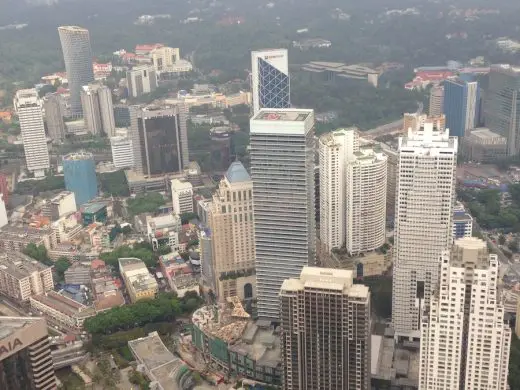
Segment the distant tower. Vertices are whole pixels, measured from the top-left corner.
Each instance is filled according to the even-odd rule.
[[[97,180],[95,168],[95,162],[92,154],[87,152],[79,152],[75,153],[72,153],[63,157],[63,169],[66,189],[74,193],[77,206],[79,207],[84,204],[95,198],[98,194]]]
[[[254,51],[251,53],[252,63],[252,85],[253,113],[256,115],[261,108],[290,108],[290,81],[288,67],[288,53],[286,49],[268,49],[270,50]]]
[[[45,176],[45,170],[50,169],[50,163],[42,111],[42,103],[35,89],[18,90],[14,100],[14,106],[19,118],[22,139],[24,148],[27,170],[38,177]]]
[[[152,65],[141,65],[133,68],[127,71],[127,83],[128,93],[130,97],[136,98],[141,96],[152,92],[156,89],[158,85],[157,76],[155,69]]]
[[[66,132],[65,125],[63,117],[63,109],[60,94],[52,94],[45,97],[43,106],[45,113],[45,121],[47,125],[47,129],[49,137],[54,141],[59,141],[64,139]]]
[[[58,28],[64,59],[70,93],[70,104],[71,114],[74,118],[82,116],[82,108],[80,95],[82,86],[88,85],[94,81],[92,54],[89,33],[86,29],[75,26],[63,26]]]
[[[453,80],[446,80],[444,86],[444,92],[443,109],[446,119],[446,126],[450,131],[450,135],[461,137],[468,135],[469,131],[475,128],[479,115],[480,91],[477,81],[468,81],[462,78],[458,78]]]
[[[433,117],[437,117],[443,113],[444,86],[433,86],[430,92],[429,112],[429,116]]]
[[[111,137],[115,135],[115,125],[114,114],[111,90],[106,86],[99,84],[90,84],[86,86],[83,86],[81,92],[81,99],[84,117],[88,131],[92,134],[96,135],[105,134],[106,136]]]

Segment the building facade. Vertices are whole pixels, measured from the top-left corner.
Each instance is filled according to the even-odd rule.
[[[219,300],[223,301],[229,297],[236,296],[247,299],[253,298],[256,283],[254,274],[255,262],[254,228],[253,211],[253,183],[244,166],[239,162],[233,162],[222,179],[216,192],[213,196],[211,207],[209,226],[212,234],[212,269],[216,279],[217,293]],[[249,279],[253,280],[252,284]]]
[[[250,121],[250,136],[251,174],[253,182],[255,237],[258,315],[262,317],[277,319],[279,315],[278,295],[280,287],[285,279],[298,276],[304,266],[316,263],[316,238],[314,188],[314,114],[312,110],[298,109],[262,109]]]
[[[493,132],[486,128],[477,128],[470,131],[469,135],[463,140],[464,144],[463,152],[466,159],[470,161],[482,163],[493,163],[499,160],[507,157],[507,138],[494,132]]]
[[[131,138],[127,136],[115,136],[110,138],[111,149],[112,155],[112,161],[116,169],[121,169],[130,168],[134,166],[134,156],[133,143]]]
[[[497,288],[499,277],[499,262],[496,255],[488,253],[486,241],[471,237],[456,240],[450,252],[446,251],[440,256],[441,266],[439,283],[422,319],[419,377],[419,390],[478,390],[491,389],[504,390],[508,389],[508,370],[511,330],[504,320],[505,309]]]
[[[450,131],[450,135],[460,137],[466,136],[470,130],[475,128],[478,121],[479,115],[480,91],[478,82],[474,81],[467,81],[460,78],[444,81],[444,90],[443,111],[446,117],[446,126]]]
[[[84,117],[88,132],[94,135],[99,135],[103,134],[109,137],[115,136],[115,123],[111,89],[106,86],[99,84],[89,84],[81,88],[81,99]]]
[[[131,107],[131,127],[130,132],[134,153],[134,170],[147,176],[163,175],[167,173],[178,173],[189,165],[189,155],[186,116],[186,109],[184,105],[168,106],[152,106]]]
[[[141,96],[152,92],[156,89],[158,85],[156,72],[153,66],[149,65],[140,65],[142,66],[137,66],[128,71],[127,72],[127,81],[128,95],[131,97],[136,98]]]
[[[179,48],[173,48],[164,46],[154,49],[150,54],[152,61],[153,65],[157,75],[159,75],[162,73],[168,73],[173,71],[175,63],[180,60],[180,52]]]
[[[444,90],[444,86],[434,86],[430,91],[429,114],[429,116],[440,116],[443,112]]]
[[[455,200],[455,190],[458,138],[449,136],[448,130],[440,131],[434,127],[432,123],[427,123],[418,131],[409,130],[406,136],[399,138],[399,160],[394,239],[394,257],[392,315],[392,322],[397,336],[416,338],[420,337],[420,315],[423,305],[427,305],[438,280],[440,253],[451,245],[453,224],[453,208]]]
[[[64,120],[63,118],[64,116],[63,108],[61,100],[61,96],[58,94],[50,94],[45,97],[44,100],[43,106],[45,114],[45,120],[47,127],[47,131],[50,138],[54,141],[60,141],[65,138],[66,130]]]
[[[158,291],[158,284],[154,277],[151,275],[143,261],[137,258],[119,258],[119,269],[125,283],[126,288],[131,301],[133,303],[143,299],[153,299]]]
[[[64,59],[70,93],[70,112],[73,117],[81,117],[83,113],[80,94],[82,87],[94,82],[92,54],[89,31],[83,28],[75,26],[63,26],[58,28]]]
[[[321,136],[319,140],[320,182],[320,241],[329,251],[345,247],[348,253],[355,255],[382,247],[385,241],[386,212],[387,170],[387,156],[380,151],[368,146],[360,147],[358,130],[354,128],[338,130]]]
[[[0,389],[5,390],[56,390],[57,386],[46,322],[44,318],[22,317],[8,317],[0,316],[0,328],[2,332],[0,338],[1,351],[0,358]]]
[[[194,210],[193,203],[193,187],[191,183],[187,181],[182,181],[178,179],[174,179],[171,181],[172,201],[172,205],[174,214],[179,215],[186,213],[192,213]]]
[[[285,280],[280,290],[281,314],[282,361],[284,376],[284,389],[289,390],[320,389],[326,390],[339,389],[370,389],[370,293],[368,287],[358,284],[353,284],[353,271],[311,267],[304,267],[299,278]]]
[[[287,49],[271,49],[270,50],[254,51],[251,53],[252,67],[253,114],[257,114],[261,108],[290,108],[290,81],[288,67],[288,54]]]
[[[66,190],[74,193],[76,204],[78,207],[86,203],[95,198],[98,194],[97,178],[95,168],[95,163],[93,155],[88,152],[75,152],[67,155],[63,157],[63,167]]]
[[[14,101],[14,106],[19,118],[21,133],[25,156],[27,170],[32,173],[37,177],[41,177],[45,175],[45,171],[50,168],[50,161],[45,132],[45,128],[43,119],[42,104],[35,89],[17,90]]]

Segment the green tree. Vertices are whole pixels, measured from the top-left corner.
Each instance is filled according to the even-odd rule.
[[[127,199],[127,206],[129,213],[133,216],[143,213],[150,212],[155,212],[161,206],[165,204],[165,200],[163,196],[159,193],[152,192],[143,195],[139,195],[132,199]]]
[[[130,195],[127,179],[124,171],[119,171],[106,173],[102,173],[98,175],[101,187],[101,191],[116,197],[126,197]]]
[[[520,389],[520,340],[513,331],[512,336],[510,353],[509,364],[509,370],[508,381],[509,385],[512,390]],[[518,322],[520,319],[517,318]]]
[[[54,269],[57,275],[59,281],[63,281],[64,279],[64,274],[65,272],[71,265],[70,261],[65,257],[60,257],[54,264]]]
[[[53,263],[48,256],[47,251],[47,250],[44,245],[37,245],[33,243],[29,243],[23,251],[23,253],[30,257],[31,257],[44,264],[49,265],[53,265]]]

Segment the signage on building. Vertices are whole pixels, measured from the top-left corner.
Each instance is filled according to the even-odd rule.
[[[274,59],[281,58],[284,56],[282,55],[271,55],[269,56],[265,56],[264,58],[265,60],[269,60]]]
[[[15,338],[14,340],[2,345],[0,345],[0,359],[3,355],[13,351],[14,350],[23,345],[19,338]]]

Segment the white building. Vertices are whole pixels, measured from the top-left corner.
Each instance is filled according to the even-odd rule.
[[[279,303],[278,297],[281,285],[285,279],[298,277],[303,267],[316,264],[315,192],[314,159],[314,111],[305,109],[262,109],[250,120],[251,176],[253,180],[253,211],[255,235],[258,312],[259,317],[279,319]]]
[[[508,365],[511,336],[511,330],[504,320],[504,307],[497,288],[499,277],[499,263],[496,255],[488,253],[486,242],[476,238],[464,238],[456,241],[451,250],[443,253],[440,258],[441,264],[439,284],[422,320],[419,377],[419,390],[482,390],[486,389],[507,390]]]
[[[49,169],[50,163],[42,111],[42,103],[35,89],[17,90],[14,101],[14,106],[19,119],[25,155],[27,170],[33,173],[37,177],[41,177],[45,175],[45,170]]]
[[[319,140],[320,190],[320,242],[329,250],[345,247],[350,254],[357,254],[376,249],[383,245],[385,241],[386,208],[387,166],[387,156],[381,151],[377,151],[370,146],[360,147],[358,130],[354,128],[338,130],[321,136]]]
[[[290,83],[288,67],[288,53],[287,49],[267,49],[269,50],[255,51],[251,52],[252,69],[253,111],[256,115],[261,108],[290,108]]]
[[[192,184],[186,181],[182,181],[178,179],[172,179],[171,182],[172,197],[173,207],[173,213],[179,215],[185,213],[193,213],[193,188]]]
[[[117,169],[121,169],[130,168],[134,166],[134,161],[133,146],[132,139],[127,136],[115,136],[110,138],[111,149],[112,155],[112,161],[114,165]]]
[[[420,314],[423,309],[423,305],[427,305],[438,280],[440,254],[452,243],[453,215],[453,207],[455,200],[455,175],[457,159],[457,137],[450,137],[448,129],[440,131],[433,127],[433,123],[425,123],[424,127],[416,131],[410,129],[407,135],[399,138],[399,164],[397,178],[397,194],[396,198],[394,262],[393,281],[392,322],[397,336],[416,338],[420,337]]]
[[[91,84],[82,87],[81,94],[81,98],[83,113],[87,128],[90,133],[96,135],[104,134],[110,137],[115,135],[115,123],[112,96],[110,88],[100,84]]]
[[[0,193],[0,228],[8,224],[8,219],[5,202],[4,203],[3,197],[4,195]]]
[[[57,195],[49,200],[42,209],[42,213],[46,216],[50,217],[52,220],[56,220],[66,215],[77,211],[77,206],[75,200],[75,196],[73,192],[67,191],[62,191]]]
[[[127,82],[128,92],[129,96],[135,98],[151,92],[155,90],[158,87],[156,71],[152,65],[143,65],[141,66],[137,66],[133,68],[127,72]]]
[[[168,73],[172,71],[173,66],[180,58],[180,52],[179,48],[173,48],[165,46],[153,49],[150,55],[155,70],[157,75],[164,73]]]

